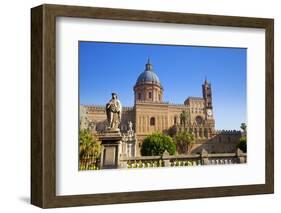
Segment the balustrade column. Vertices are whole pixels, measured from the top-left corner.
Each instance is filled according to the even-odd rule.
[[[206,165],[210,164],[210,162],[208,158],[208,152],[204,149],[202,149],[201,154],[201,161],[202,165]]]

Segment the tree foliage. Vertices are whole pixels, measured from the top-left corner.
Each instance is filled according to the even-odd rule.
[[[241,128],[245,133],[247,129],[247,125],[245,123],[241,123],[240,129]]]
[[[247,140],[246,136],[242,136],[240,139],[240,141],[237,145],[237,149],[238,148],[244,152],[245,154],[247,151]]]
[[[189,115],[189,113],[187,111],[183,110],[180,115],[180,124],[181,124],[185,125],[188,119]]]
[[[175,154],[176,150],[176,146],[173,140],[170,136],[165,135],[162,133],[153,133],[153,134],[146,137],[143,142],[141,146],[141,155],[144,156],[154,156],[163,155],[163,154],[167,149],[167,152],[171,155]]]
[[[180,154],[184,154],[189,153],[195,141],[195,138],[193,134],[192,133],[184,132],[179,132],[174,138],[174,140],[176,144],[176,148],[178,153]]]
[[[79,153],[80,159],[84,157],[92,156],[94,158],[98,158],[100,157],[101,149],[101,143],[94,137],[90,134],[89,130],[80,130],[79,147],[80,151]]]

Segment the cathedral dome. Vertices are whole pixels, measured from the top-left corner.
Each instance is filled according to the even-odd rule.
[[[155,72],[154,72],[152,68],[152,63],[151,65],[149,58],[148,61],[145,67],[145,71],[140,74],[137,80],[136,85],[138,85],[146,83],[152,83],[156,84],[161,85],[160,81],[158,77]]]

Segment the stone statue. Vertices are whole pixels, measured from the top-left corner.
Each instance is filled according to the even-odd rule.
[[[129,130],[130,132],[134,130],[131,128],[133,128],[133,124],[130,120],[128,123]]]
[[[118,100],[117,95],[116,93],[112,93],[112,98],[106,105],[106,109],[108,124],[109,125],[108,128],[110,130],[119,130],[119,128],[118,128],[120,124],[121,120],[122,106],[120,101]]]

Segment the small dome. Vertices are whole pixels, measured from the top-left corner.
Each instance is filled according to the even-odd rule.
[[[145,71],[140,74],[137,80],[136,85],[139,85],[145,83],[154,83],[160,85],[161,85],[160,81],[158,77],[152,69],[152,63],[151,65],[149,58],[148,61],[145,67]]]

